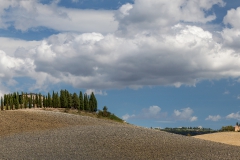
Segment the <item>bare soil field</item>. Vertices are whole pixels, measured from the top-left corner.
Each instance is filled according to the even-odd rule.
[[[240,132],[221,132],[217,133],[207,134],[195,136],[194,137],[199,139],[208,140],[210,141],[222,143],[231,145],[240,146]]]
[[[240,153],[240,147],[213,142],[191,137],[178,135],[156,130],[148,129],[131,125],[98,118],[80,115],[79,113],[71,114],[65,113],[57,109],[51,110],[52,111],[33,109],[20,110],[9,111],[0,111],[0,159],[57,159],[61,160],[72,159],[106,160],[111,159],[118,160],[130,160],[137,159],[141,160],[152,159],[163,160],[182,159],[192,159],[196,160],[205,159],[222,159],[226,160],[239,159]]]
[[[0,136],[11,135],[11,134],[27,132],[34,131],[40,131],[44,130],[55,129],[69,126],[84,125],[98,124],[94,118],[92,121],[83,121],[79,122],[79,120],[72,120],[61,115],[64,114],[70,115],[73,114],[77,114],[79,115],[76,110],[71,110],[67,111],[71,114],[65,113],[63,112],[65,112],[63,108],[48,108],[44,109],[38,108],[32,109],[8,110],[9,111],[0,111]],[[90,113],[82,113],[82,115],[84,115],[95,117],[97,117]],[[51,114],[51,112],[55,112],[55,114]]]

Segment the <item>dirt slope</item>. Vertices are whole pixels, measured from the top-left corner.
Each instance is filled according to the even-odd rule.
[[[34,110],[27,109],[29,110],[18,110],[4,111],[0,111],[0,136],[8,135],[16,133],[20,133],[24,132],[51,129],[63,127],[70,125],[65,123],[58,120],[57,117],[46,115],[48,114],[42,114],[42,111],[36,112],[34,112]]]
[[[202,135],[194,136],[194,138],[203,139],[203,140],[207,140],[215,142],[218,142],[231,145],[240,146],[240,132],[220,132],[218,133],[206,134]]]
[[[96,159],[101,160],[116,159],[128,160],[136,159],[140,160],[153,159],[161,160],[186,159],[222,159],[226,160],[239,159],[240,153],[240,147],[223,144],[199,139],[191,137],[172,134],[165,132],[147,129],[131,125],[95,118],[58,112],[36,110],[32,109],[27,110],[5,111],[0,112],[0,159],[57,159],[61,160],[72,159]]]
[[[86,117],[85,116],[84,121],[77,119],[73,118],[79,115],[74,115],[60,112],[58,109],[48,109],[48,111],[41,109],[35,108],[37,109],[22,109],[16,110],[0,111],[0,136],[4,136],[19,133],[35,131],[39,131],[53,129],[79,125],[88,125],[99,124],[99,122],[96,118]],[[50,110],[55,110],[53,111]],[[64,116],[61,115],[66,115]]]

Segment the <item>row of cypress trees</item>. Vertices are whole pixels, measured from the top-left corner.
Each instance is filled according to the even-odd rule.
[[[79,94],[75,93],[73,93],[73,94],[66,90],[61,90],[60,93],[56,92],[53,91],[52,96],[49,92],[45,97],[45,95],[41,95],[41,93],[37,94],[31,93],[26,93],[22,92],[21,95],[17,92],[15,92],[11,94],[4,94],[4,99],[2,96],[1,99],[1,110],[9,110],[27,108],[37,107],[40,108],[44,107],[44,108],[48,107],[57,108],[71,108],[93,112],[97,112],[97,100],[93,92],[90,95],[84,94],[80,91]]]

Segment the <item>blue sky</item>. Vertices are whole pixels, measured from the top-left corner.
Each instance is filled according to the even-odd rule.
[[[179,0],[174,2],[165,0],[51,0],[2,0],[0,5],[0,95],[16,91],[39,92],[44,93],[66,89],[75,92],[82,91],[88,93],[95,92],[100,108],[106,105],[110,111],[130,123],[146,127],[175,127],[202,126],[208,128],[219,129],[223,126],[232,125],[240,121],[240,10],[240,1],[232,0],[207,0],[197,1]]]

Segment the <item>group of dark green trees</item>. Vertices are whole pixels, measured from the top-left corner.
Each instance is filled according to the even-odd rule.
[[[80,91],[80,94],[74,93],[73,94],[66,90],[61,90],[60,93],[52,91],[54,92],[52,94],[48,93],[46,96],[41,94],[41,93],[37,94],[31,93],[26,93],[22,92],[20,95],[17,91],[11,94],[4,94],[4,97],[1,97],[1,110],[9,110],[26,108],[30,108],[35,107],[40,108],[44,107],[44,108],[48,107],[55,108],[68,108],[68,109],[72,108],[80,110],[83,110],[91,112],[96,112],[97,110],[97,100],[93,92],[90,95],[84,94]]]

